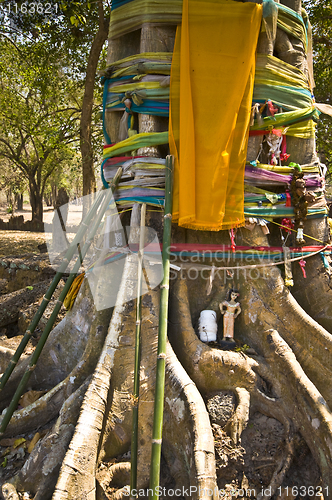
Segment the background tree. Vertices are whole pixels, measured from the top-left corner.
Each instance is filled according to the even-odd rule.
[[[23,195],[27,188],[27,184],[26,180],[18,169],[14,168],[9,160],[3,158],[0,162],[0,190],[3,190],[6,194],[8,209],[9,213],[14,213],[15,208],[19,210],[23,209]]]
[[[17,2],[5,0],[4,5],[9,18],[16,28],[22,33],[33,36],[34,38],[47,37],[54,50],[58,50],[58,55],[67,67],[67,74],[75,81],[77,94],[80,95],[80,107],[81,111],[79,132],[82,161],[83,183],[83,196],[96,190],[94,167],[96,156],[93,135],[98,135],[98,149],[100,149],[101,135],[100,127],[98,127],[99,116],[96,112],[96,106],[100,111],[102,91],[96,72],[99,64],[104,65],[106,53],[102,50],[107,39],[110,7],[108,3],[101,0],[95,2],[83,1],[85,2],[65,1],[58,3],[53,0],[47,5],[51,5],[51,15],[45,15],[44,11],[39,11],[29,8],[23,14],[21,9],[25,2],[21,0]]]
[[[82,104],[82,112],[80,124],[80,142],[82,158],[83,186],[83,196],[87,195],[96,190],[96,185],[94,173],[94,155],[92,141],[92,132],[91,127],[93,114],[94,94],[96,83],[96,76],[97,68],[101,52],[108,35],[109,17],[105,14],[103,0],[98,0],[97,4],[98,10],[98,29],[94,36],[86,66],[84,94]]]
[[[60,187],[64,187],[72,200],[73,199],[82,197],[82,179],[81,158],[79,148],[79,143],[77,143],[77,148],[73,149],[72,147],[68,148],[67,155],[67,159],[58,165],[57,169],[52,173],[46,186],[44,198],[48,205],[49,206],[55,206],[55,203],[58,191]]]
[[[42,205],[43,196],[46,184],[51,173],[56,169],[58,164],[68,159],[68,145],[77,140],[77,129],[80,109],[78,108],[75,95],[76,89],[66,74],[66,68],[61,65],[57,54],[45,40],[38,43],[26,41],[22,42],[18,39],[12,44],[7,38],[1,37],[1,81],[1,109],[0,116],[1,124],[0,147],[0,155],[10,161],[28,181],[30,200],[32,211],[32,217],[42,221],[43,210]]]

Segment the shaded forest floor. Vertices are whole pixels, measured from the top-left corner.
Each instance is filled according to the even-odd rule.
[[[39,254],[38,245],[45,243],[45,234],[40,232],[18,231],[12,231],[0,230],[0,257],[15,256],[33,253],[34,254]]]
[[[16,231],[0,230],[0,257],[15,256],[31,253],[38,254],[40,253],[37,246],[45,242],[45,234],[42,232]],[[23,210],[15,210],[14,216],[18,216],[23,215],[25,221],[32,219],[31,206],[25,203]],[[3,203],[0,203],[0,218],[6,223],[12,215],[7,212],[7,205]],[[44,222],[52,223],[53,211],[53,207],[48,207],[44,206]]]

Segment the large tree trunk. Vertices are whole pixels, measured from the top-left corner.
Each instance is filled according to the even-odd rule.
[[[201,261],[188,263],[178,262],[181,271],[172,270],[171,277],[163,436],[161,485],[195,499],[218,499],[217,488],[225,490],[224,497],[229,499],[246,496],[234,490],[252,490],[247,496],[259,500],[310,497],[331,498],[332,478],[332,386],[331,379],[332,333],[331,287],[322,269],[321,256],[316,256],[307,261],[307,278],[303,278],[300,267],[294,269],[295,286],[291,291],[285,287],[281,271],[275,267],[263,266],[254,270],[244,268],[245,261],[232,261],[235,274],[217,269],[212,280],[211,267]],[[135,312],[137,263],[129,253],[118,289],[115,311],[96,311],[86,278],[72,311],[54,330],[31,380],[31,389],[48,390],[47,394],[27,409],[16,411],[5,436],[31,432],[37,420],[49,430],[27,459],[23,468],[10,481],[19,490],[29,490],[36,494],[35,499],[116,499],[128,496],[130,466],[128,455],[131,444],[132,408],[138,404],[138,487],[146,492],[149,482],[156,360],[159,300],[159,289],[145,290],[142,302],[142,354],[140,375],[141,391],[137,402],[133,396],[133,381],[136,316]],[[234,282],[239,287],[242,312],[234,325],[238,349],[228,350],[201,341],[197,333],[197,324],[201,310],[215,310],[219,321],[221,317],[219,305]],[[141,52],[172,51],[175,29],[145,24],[141,29],[110,42],[108,63]],[[262,33],[259,42],[259,52],[275,54],[307,72],[305,55],[294,38],[278,29],[273,42]],[[230,244],[229,232],[224,231],[216,233],[187,230],[173,225],[173,242]],[[301,164],[310,163],[315,157],[315,140],[291,138],[287,142],[291,160]],[[268,238],[257,225],[252,232],[242,227],[237,234],[237,245],[254,246],[280,245],[275,232]],[[139,116],[139,132],[161,131],[168,127],[164,119],[148,116]],[[2,395],[5,406],[28,362],[25,358],[17,368]],[[326,221],[306,221],[304,232],[325,241]],[[113,140],[117,140],[120,112],[106,114],[106,127]],[[256,137],[249,140],[248,157],[250,161],[257,157],[262,138]],[[301,0],[286,0],[284,4],[301,13]],[[160,156],[158,148],[145,148],[138,153],[147,156]],[[159,214],[148,218],[150,224],[158,230],[161,224]],[[229,266],[229,261],[213,262],[220,267]],[[38,467],[46,457],[47,464]]]

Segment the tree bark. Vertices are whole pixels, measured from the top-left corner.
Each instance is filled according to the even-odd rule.
[[[17,206],[17,210],[22,210],[23,208],[23,194],[19,193],[16,197]]]
[[[8,325],[9,324],[17,322],[20,312],[28,305],[40,299],[46,292],[49,286],[49,281],[42,281],[44,282],[35,283],[32,287],[22,289],[0,297],[0,328]]]
[[[30,202],[32,210],[32,220],[36,219],[37,221],[38,219],[41,223],[43,220],[43,202],[41,193],[38,187],[34,178],[29,178],[29,190]]]

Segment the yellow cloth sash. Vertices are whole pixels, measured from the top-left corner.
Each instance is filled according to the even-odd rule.
[[[255,54],[262,14],[262,6],[254,3],[244,3],[231,0],[183,0],[182,25],[177,34],[172,64],[170,98],[170,149],[175,158],[174,195],[173,214],[180,226],[202,230],[221,230],[244,224],[244,175],[255,67]]]

